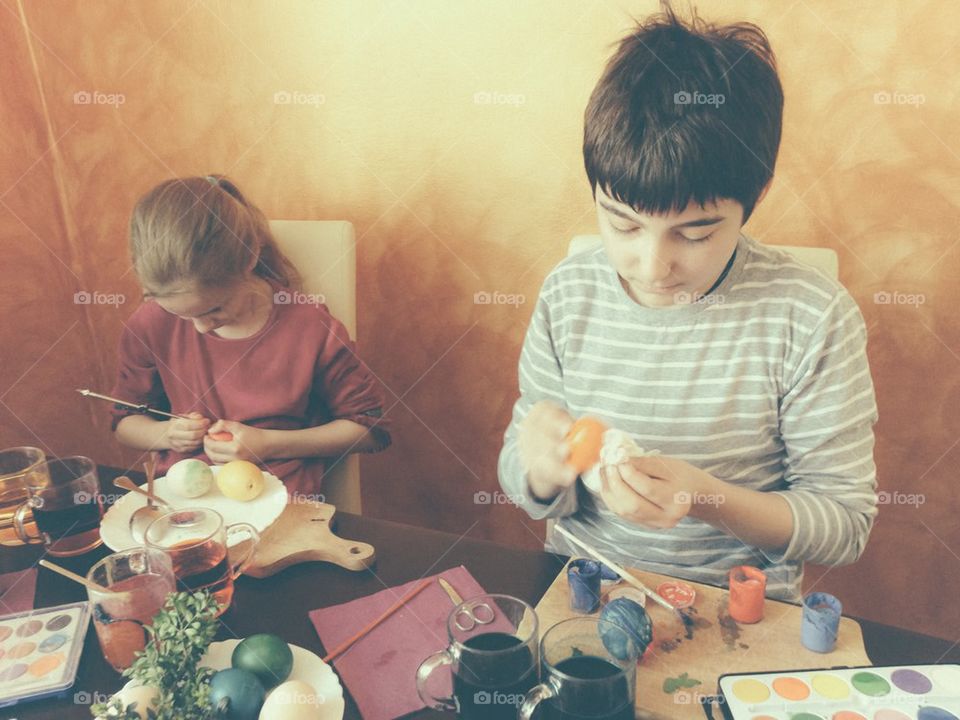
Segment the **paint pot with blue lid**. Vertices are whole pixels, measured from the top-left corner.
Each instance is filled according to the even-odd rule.
[[[598,609],[600,602],[601,574],[601,566],[599,562],[587,559],[574,559],[568,564],[567,571],[571,611],[582,613],[593,613]]]
[[[834,648],[836,643],[842,611],[842,603],[834,596],[824,592],[817,592],[806,595],[803,599],[803,609],[801,625],[801,642],[809,650],[821,653],[830,653]]]

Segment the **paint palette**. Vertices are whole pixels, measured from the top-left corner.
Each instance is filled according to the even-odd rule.
[[[917,665],[911,666],[869,667],[761,673],[727,674],[719,678],[719,699],[726,720],[960,720],[960,665]]]
[[[0,707],[62,693],[73,686],[90,616],[89,602],[83,601],[69,604],[0,616]]]

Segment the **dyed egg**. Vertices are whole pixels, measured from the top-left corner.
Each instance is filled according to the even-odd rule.
[[[246,638],[237,645],[231,656],[231,665],[235,668],[243,669],[256,675],[266,689],[279,685],[289,677],[293,666],[293,654],[288,644],[281,638],[273,634],[261,633]]]
[[[566,463],[582,474],[598,462],[600,458],[600,451],[603,444],[603,435],[607,428],[603,423],[596,419],[589,417],[583,417],[574,422],[565,439],[569,450]]]
[[[637,646],[638,656],[642,656],[654,636],[652,623],[644,608],[633,600],[623,597],[619,597],[607,603],[600,614],[600,619],[608,621],[617,627],[603,627],[600,632],[602,642],[608,651],[619,660],[626,660],[630,657],[629,640],[632,639]]]
[[[216,717],[226,720],[257,720],[261,708],[265,698],[265,689],[256,675],[245,670],[234,668],[229,668],[215,673],[210,681],[209,701],[215,712]]]
[[[166,475],[166,482],[171,491],[180,496],[188,498],[193,498],[201,496],[208,492],[214,482],[213,473],[207,464],[197,459],[184,459],[171,466]]]
[[[160,696],[156,688],[149,686],[142,686],[138,685],[124,688],[111,697],[111,701],[118,699],[122,702],[124,708],[135,712],[143,720],[147,720],[148,716],[148,709],[152,707],[151,703]]]
[[[318,695],[312,686],[302,681],[293,680],[283,683],[275,688],[263,704],[258,720],[319,720],[324,714],[324,698]]]
[[[223,495],[234,500],[245,502],[255,499],[262,491],[264,486],[263,473],[256,465],[250,462],[241,460],[236,460],[227,463],[221,467],[216,475],[216,483]]]

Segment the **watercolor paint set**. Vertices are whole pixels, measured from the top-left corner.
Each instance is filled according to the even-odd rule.
[[[83,601],[52,607],[32,610],[0,616],[0,707],[64,693],[74,684],[90,617],[89,602]]]
[[[718,697],[714,699],[721,707],[726,720],[960,720],[960,664],[843,668],[814,670],[732,674],[722,675],[718,681]]]

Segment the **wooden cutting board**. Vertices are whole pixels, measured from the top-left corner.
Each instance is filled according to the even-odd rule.
[[[336,509],[333,505],[309,501],[300,501],[295,503],[289,503],[279,517],[262,534],[252,562],[243,573],[258,578],[268,577],[294,564],[313,561],[323,561],[332,563],[353,571],[365,570],[375,562],[375,548],[370,544],[340,538],[334,534],[331,525]],[[240,543],[230,551],[232,557],[242,557],[246,543]]]
[[[727,673],[804,669],[870,665],[859,624],[851,619],[842,617],[836,647],[829,655],[808,651],[800,642],[801,607],[768,599],[765,604],[763,621],[754,625],[738,624],[727,613],[728,592],[723,589],[689,582],[698,592],[694,606],[686,611],[693,622],[688,629],[679,617],[648,599],[646,609],[654,625],[654,640],[637,668],[636,717],[648,720],[704,719],[699,698],[716,694],[718,676]],[[536,607],[542,633],[558,621],[579,615],[569,610],[569,593],[565,568],[557,577]],[[633,574],[651,589],[672,578],[634,570]],[[666,693],[664,686],[667,680],[680,678],[684,672],[691,685]]]

